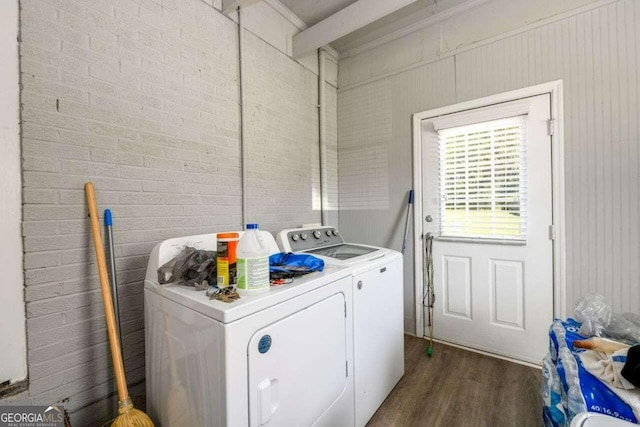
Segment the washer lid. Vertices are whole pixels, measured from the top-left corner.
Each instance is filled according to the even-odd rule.
[[[341,260],[345,260],[370,254],[379,250],[379,248],[358,245],[345,243],[339,245],[328,247],[315,249],[307,251],[307,253],[329,257]]]

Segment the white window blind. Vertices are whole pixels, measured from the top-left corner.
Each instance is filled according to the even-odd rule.
[[[526,115],[439,130],[440,170],[440,237],[495,239],[526,241],[527,200],[526,193]]]

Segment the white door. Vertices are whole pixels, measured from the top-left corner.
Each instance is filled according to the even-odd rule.
[[[434,300],[434,334],[437,339],[533,363],[540,364],[547,349],[547,330],[553,318],[552,178],[551,159],[551,141],[547,131],[550,115],[550,95],[546,94],[422,121],[423,232],[433,234]]]
[[[348,384],[347,343],[348,325],[346,315],[346,301],[343,293],[337,293],[256,332],[250,340],[248,348],[250,425],[256,427],[266,425],[275,427],[300,426],[330,426],[336,423],[329,417],[323,417],[327,411],[344,393]]]

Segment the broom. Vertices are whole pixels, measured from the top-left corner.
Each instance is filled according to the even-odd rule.
[[[154,425],[150,418],[142,411],[135,409],[128,392],[125,375],[120,344],[116,330],[113,302],[110,289],[103,243],[101,234],[94,185],[89,181],[85,187],[93,238],[104,306],[108,333],[118,393],[119,406],[118,410],[119,414],[111,425],[113,427],[153,427]]]

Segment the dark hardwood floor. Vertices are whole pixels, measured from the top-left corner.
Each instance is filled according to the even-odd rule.
[[[427,340],[405,335],[405,375],[384,402],[366,426],[371,427],[395,427],[430,426],[462,427],[466,426],[509,427],[542,426],[542,400],[540,395],[541,375],[540,370],[448,346],[435,342],[431,359],[426,356]]]

